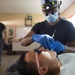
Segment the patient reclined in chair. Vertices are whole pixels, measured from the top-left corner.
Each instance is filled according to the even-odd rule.
[[[6,70],[4,75],[60,75],[60,65],[58,59],[56,58],[57,56],[56,52],[52,51],[53,50],[50,51],[46,49],[43,48],[45,47],[40,47],[42,48],[32,50],[27,52],[28,53],[26,53],[22,55],[21,56],[19,59]]]

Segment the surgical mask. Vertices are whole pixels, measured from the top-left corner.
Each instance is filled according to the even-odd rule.
[[[53,14],[49,14],[48,16],[45,16],[45,18],[48,22],[52,23],[56,21],[58,17],[58,12],[57,12]]]

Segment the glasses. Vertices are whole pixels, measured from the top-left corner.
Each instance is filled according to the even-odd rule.
[[[40,69],[39,56],[39,54],[43,51],[37,50],[39,49],[34,49],[35,53],[35,57],[37,69],[39,74],[41,75],[45,75],[41,73]],[[58,61],[58,59],[56,57],[56,52],[51,51],[51,55],[52,59],[55,59],[53,60]],[[53,73],[53,75],[54,75],[54,74]]]
[[[42,75],[44,74],[41,74],[40,69],[39,59],[38,56],[41,52],[40,50],[36,49],[34,49],[35,53],[36,65],[37,65],[38,73],[41,75]]]

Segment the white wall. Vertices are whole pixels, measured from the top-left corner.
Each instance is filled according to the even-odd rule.
[[[21,27],[16,27],[16,38],[21,38],[25,36],[31,29],[33,27],[29,27],[21,26],[23,27],[19,26]]]

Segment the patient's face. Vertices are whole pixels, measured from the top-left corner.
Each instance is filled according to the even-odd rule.
[[[56,59],[57,54],[56,54],[57,53],[51,50],[50,52],[49,50],[43,48],[43,47],[39,48],[39,50],[42,50],[42,52],[39,54],[38,59],[39,59],[39,62],[42,65],[43,64],[43,65],[46,65],[49,66],[50,65],[50,67],[53,66],[52,64],[54,64],[54,63],[57,64],[58,60]],[[26,53],[25,59],[27,62],[31,62],[31,61],[33,62],[36,63],[36,60],[35,60],[35,53],[34,50],[30,51],[28,53]],[[51,65],[50,64],[51,64]]]
[[[56,58],[57,55],[56,52],[52,51],[53,50],[50,51],[46,49],[45,50],[42,46],[40,49],[39,47],[39,50],[43,50],[39,53],[38,57],[39,65],[39,67],[43,66],[47,66],[48,67],[48,71],[47,71],[46,75],[60,75],[60,66],[58,64],[58,60]],[[33,64],[37,65],[36,61],[35,52],[33,49],[31,52],[30,50],[27,54],[26,52],[25,58],[24,58],[26,62],[33,62]],[[34,68],[33,72],[35,70]],[[32,67],[31,66],[31,68],[32,68]],[[38,68],[37,69],[38,71]]]

